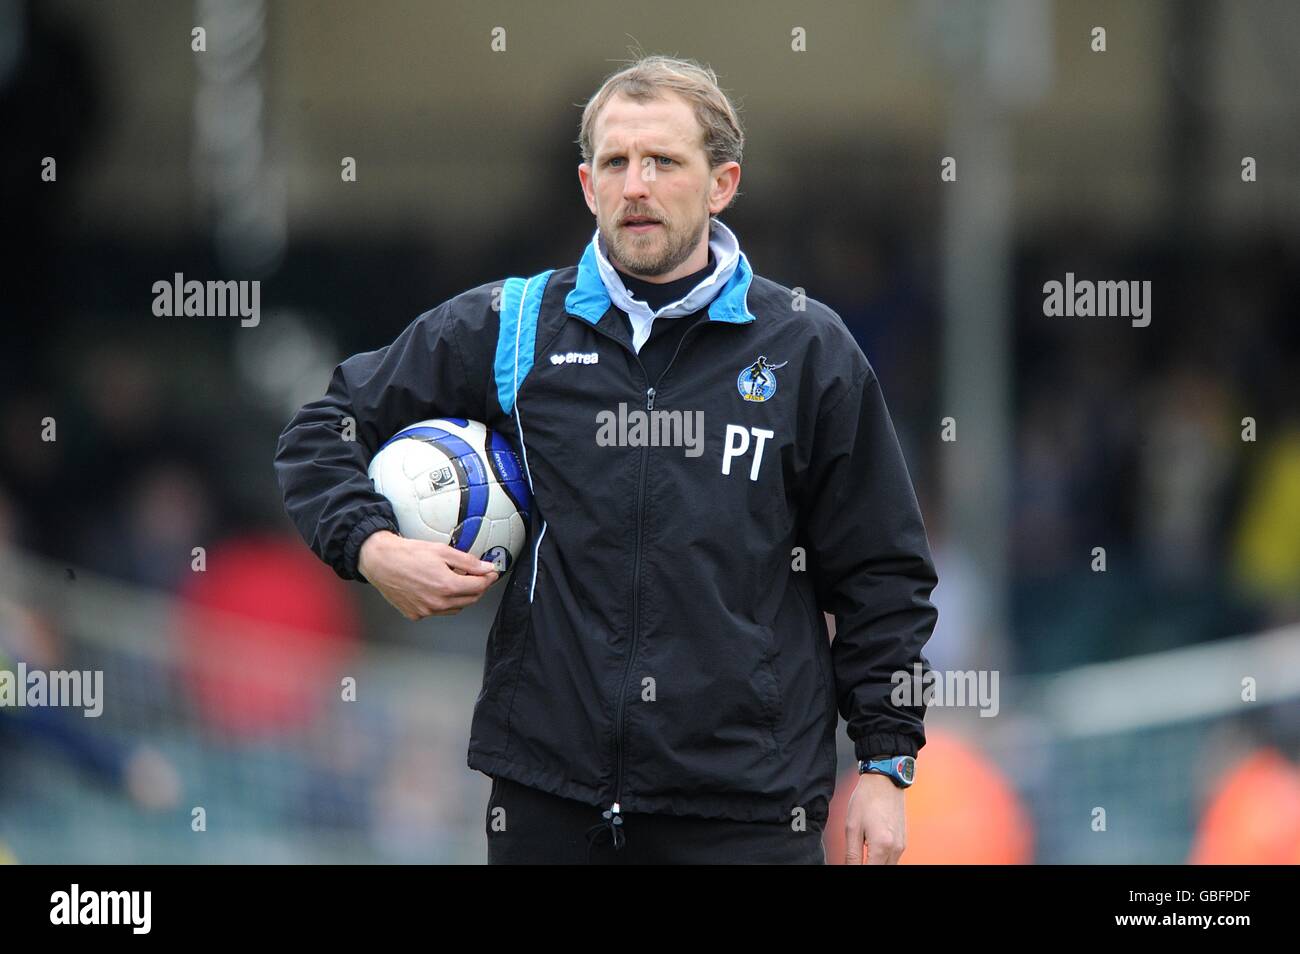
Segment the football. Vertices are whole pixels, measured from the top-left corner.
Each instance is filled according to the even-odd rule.
[[[512,566],[526,545],[531,498],[524,467],[510,442],[480,422],[457,418],[439,418],[417,422],[401,429],[378,449],[367,470],[375,489],[392,503],[402,536],[446,544],[495,564],[502,575]]]

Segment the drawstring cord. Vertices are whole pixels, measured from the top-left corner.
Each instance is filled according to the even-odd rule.
[[[623,818],[613,809],[608,809],[601,813],[603,821],[596,824],[587,830],[586,837],[588,848],[588,862],[590,862],[592,848],[601,839],[602,835],[608,834],[610,842],[616,850],[620,850],[626,842],[626,836],[622,828]]]

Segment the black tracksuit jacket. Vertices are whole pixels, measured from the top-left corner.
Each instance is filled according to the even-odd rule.
[[[837,711],[859,756],[915,754],[924,744],[924,701],[891,701],[895,672],[912,675],[938,616],[929,597],[937,579],[917,501],[876,374],[835,312],[753,273],[743,254],[730,280],[682,337],[672,360],[657,380],[648,380],[629,338],[626,318],[611,304],[589,244],[580,265],[472,288],[417,317],[389,346],[353,356],[336,366],[325,396],[300,408],[279,437],[274,463],[288,513],[312,550],[344,579],[359,580],[358,549],[370,532],[397,529],[391,507],[366,476],[375,449],[406,424],[433,417],[470,417],[507,436],[522,453],[534,495],[527,546],[511,573],[489,636],[467,754],[469,767],[607,810],[788,822],[797,809],[824,824],[835,781]],[[675,411],[704,423],[697,447],[666,446]],[[634,428],[635,411],[663,424],[658,441]],[[833,613],[838,633],[832,643],[821,611]],[[341,436],[347,418],[355,421],[355,441]]]

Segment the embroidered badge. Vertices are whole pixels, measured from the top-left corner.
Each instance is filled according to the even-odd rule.
[[[788,363],[772,364],[768,362],[766,356],[760,355],[754,363],[742,370],[737,380],[738,392],[745,401],[764,402],[770,399],[775,392],[777,385],[775,370],[782,368]]]

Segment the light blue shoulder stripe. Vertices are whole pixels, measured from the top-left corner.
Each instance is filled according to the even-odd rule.
[[[513,413],[515,395],[533,365],[537,325],[542,299],[553,268],[527,279],[512,277],[505,281],[501,297],[499,331],[494,366],[495,381],[500,405],[507,414]]]

